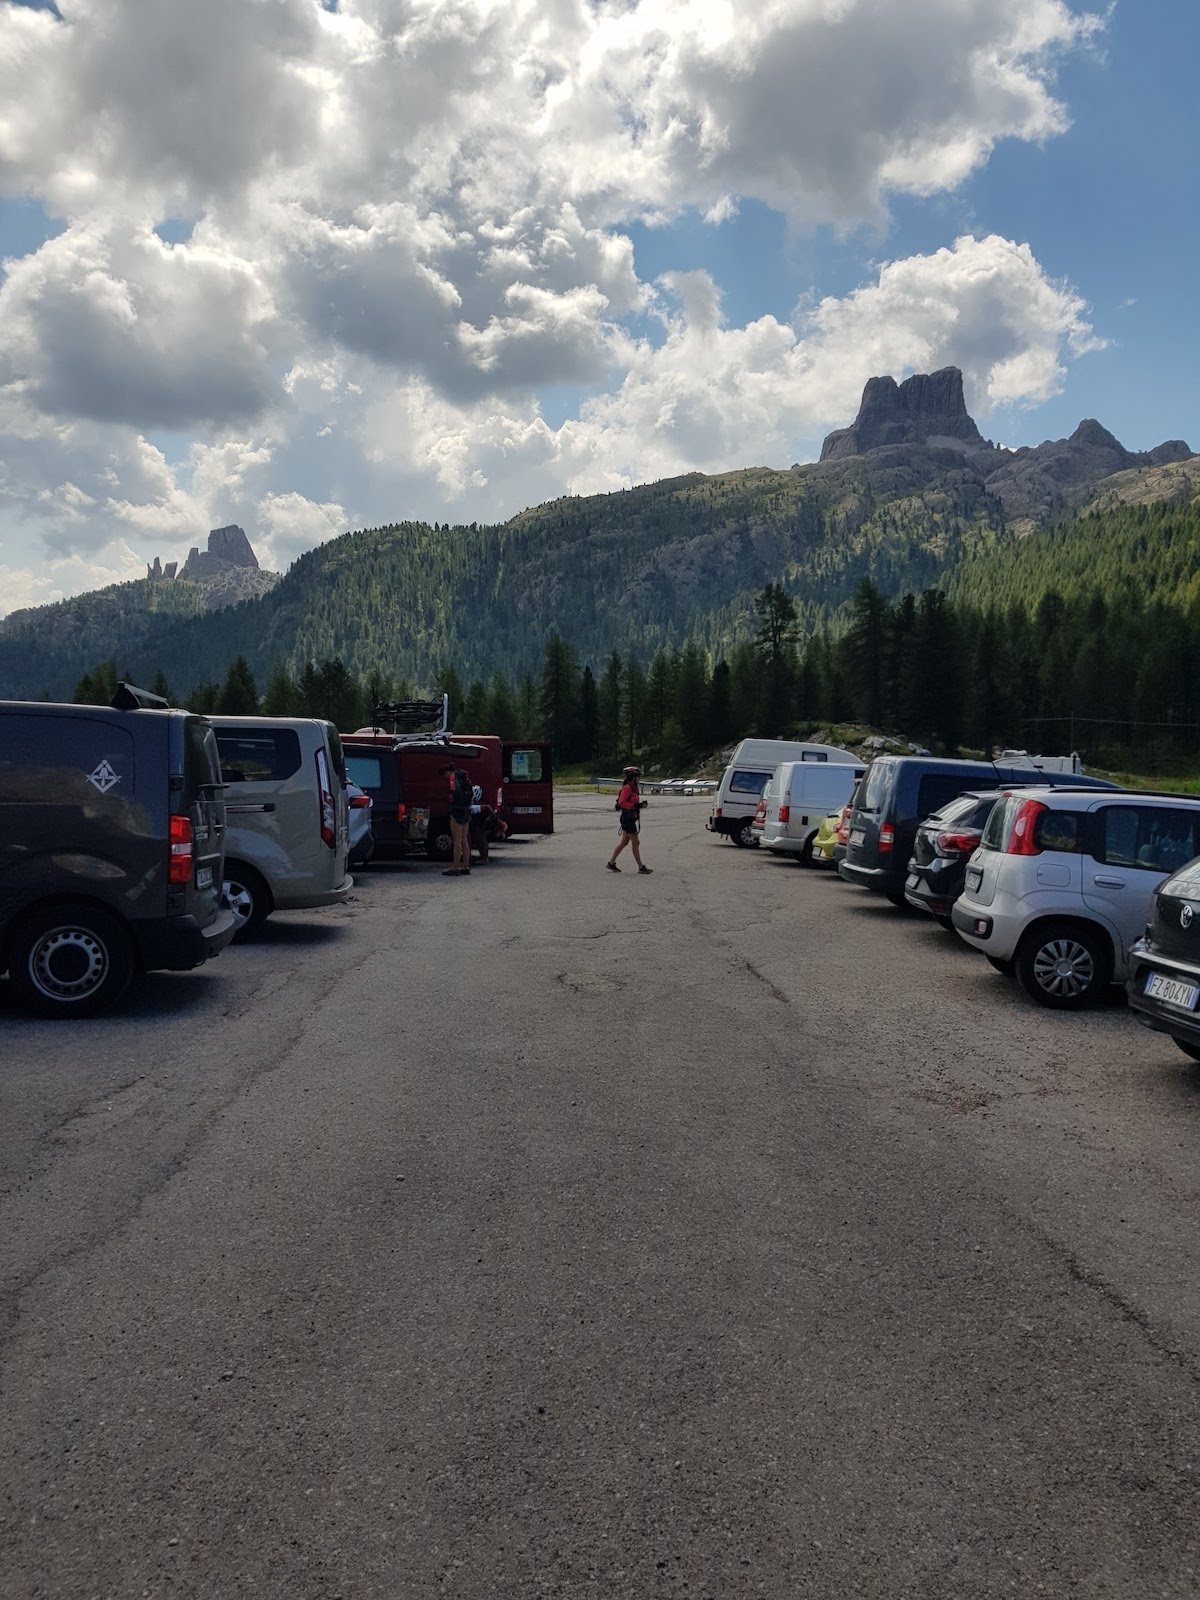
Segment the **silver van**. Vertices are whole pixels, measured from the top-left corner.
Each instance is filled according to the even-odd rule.
[[[331,723],[323,720],[214,715],[210,718],[216,737],[226,798],[225,895],[237,919],[239,939],[273,912],[313,909],[343,902],[354,884],[347,874],[348,812],[345,769],[340,737]]]
[[[866,770],[865,763],[857,765],[800,760],[781,763],[775,770],[765,790],[755,822],[755,831],[764,849],[772,853],[793,855],[805,866],[811,865],[814,841],[824,817],[842,808],[849,801],[855,786]]]

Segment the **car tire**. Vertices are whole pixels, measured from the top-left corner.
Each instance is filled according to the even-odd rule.
[[[435,819],[430,822],[426,843],[427,854],[433,861],[444,862],[453,860],[453,837],[448,819]]]
[[[909,907],[907,899],[903,890],[889,890],[885,892],[885,897],[890,903],[890,904],[898,909],[907,911]]]
[[[799,857],[799,863],[802,867],[811,868],[814,864],[813,850],[816,834],[814,832],[806,839]]]
[[[1200,1062],[1200,1045],[1178,1038],[1174,1038],[1173,1041],[1180,1050],[1194,1062]]]
[[[224,898],[234,912],[237,922],[237,929],[233,937],[235,943],[245,939],[267,919],[273,907],[270,891],[264,879],[255,869],[239,861],[227,861],[225,865],[223,888]]]
[[[47,1017],[75,1018],[94,1015],[113,1006],[127,990],[137,967],[129,931],[117,916],[95,905],[68,903],[37,910],[20,925],[9,946],[9,970],[17,995],[25,1007]]]
[[[754,833],[752,819],[747,819],[736,831],[732,836],[736,845],[742,848],[756,848],[759,842]]]
[[[1013,975],[1013,961],[991,955],[987,955],[986,959],[995,971],[1007,977]]]
[[[1111,958],[1101,931],[1085,924],[1059,921],[1041,924],[1026,935],[1018,948],[1014,961],[1014,970],[1018,981],[1030,998],[1050,1009],[1079,1010],[1093,1004],[1108,983]]]

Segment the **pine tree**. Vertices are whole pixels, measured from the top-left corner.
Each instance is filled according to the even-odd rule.
[[[846,674],[858,718],[876,728],[882,725],[884,718],[885,655],[887,649],[890,608],[882,595],[868,579],[860,583],[851,605],[851,622],[845,637],[846,655]]]
[[[294,717],[301,714],[299,689],[282,663],[273,670],[262,698],[263,715],[275,717]]]
[[[579,696],[579,676],[573,652],[556,632],[552,632],[548,640],[544,656],[538,692],[538,710],[543,738],[549,741],[558,764],[567,765],[577,760],[580,739]]]
[[[487,694],[481,681],[475,680],[470,685],[464,697],[460,724],[463,728],[477,733],[494,731],[487,725]]]
[[[688,639],[680,653],[679,676],[679,724],[684,745],[690,750],[702,750],[709,740],[709,680],[707,662],[693,639]]]
[[[219,694],[215,710],[222,715],[256,715],[259,710],[258,694],[252,673],[244,656],[238,655],[232,663]]]
[[[622,663],[619,655],[614,651],[609,657],[597,688],[597,739],[596,754],[608,760],[615,759],[622,747],[621,710]]]
[[[722,659],[716,663],[712,676],[710,698],[710,738],[713,745],[719,749],[727,744],[733,734],[732,674],[728,663]]]
[[[323,709],[321,714],[340,730],[350,732],[363,725],[367,714],[361,689],[340,658],[333,658],[322,663],[320,670],[320,696]]]
[[[520,737],[518,713],[512,694],[502,673],[496,672],[492,677],[488,695],[485,720],[487,731],[493,732],[504,741],[514,741]]]
[[[645,709],[647,692],[646,677],[637,658],[631,655],[627,659],[622,677],[620,711],[621,743],[632,756],[642,747],[644,740]]]
[[[596,681],[590,665],[584,667],[581,680],[579,708],[580,720],[580,760],[589,761],[596,755],[599,724],[598,698]]]

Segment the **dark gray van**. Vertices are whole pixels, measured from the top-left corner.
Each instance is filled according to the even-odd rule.
[[[234,935],[237,919],[222,902],[224,799],[217,744],[207,719],[183,711],[144,708],[164,703],[122,684],[112,707],[0,701],[0,972],[7,970],[22,1002],[47,1016],[87,1016],[114,1004],[138,971],[193,968],[221,951]]]
[[[1117,785],[1071,772],[1041,769],[1028,757],[1022,765],[916,756],[878,756],[872,761],[856,791],[845,855],[838,865],[838,873],[848,882],[881,892],[898,908],[906,905],[905,884],[918,825],[961,793],[1030,785],[1113,788]]]

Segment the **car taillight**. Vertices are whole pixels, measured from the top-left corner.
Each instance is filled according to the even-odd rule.
[[[895,830],[893,824],[885,823],[880,828],[878,838],[878,850],[879,854],[888,853],[893,849],[895,840]]]
[[[336,808],[329,776],[328,764],[325,751],[322,749],[317,751],[315,757],[318,781],[320,832],[321,841],[331,849],[336,848]]]
[[[1035,856],[1041,853],[1041,847],[1035,844],[1034,839],[1035,828],[1038,817],[1049,809],[1039,801],[1027,800],[1020,805],[1013,819],[1006,848],[1006,853],[1019,856]]]
[[[495,805],[497,809],[503,808],[504,802],[504,792],[502,784],[496,791],[496,796]]]
[[[175,886],[186,885],[192,881],[194,862],[194,843],[191,819],[185,816],[170,816],[169,821],[169,850],[168,883]]]
[[[403,825],[407,824],[408,814],[408,809],[406,803],[398,802],[396,809],[396,820],[398,824]]]
[[[722,815],[722,809],[720,805],[715,805],[712,814],[714,818],[720,818]]]
[[[938,833],[935,838],[935,848],[940,855],[971,854],[978,847],[980,837],[979,833],[966,832],[962,833]]]
[[[364,794],[359,796],[351,797],[349,801],[351,808],[356,809],[362,809],[370,806],[372,802],[369,796]]]
[[[781,824],[788,824],[790,817],[790,805],[781,805],[779,808],[778,819]]]

